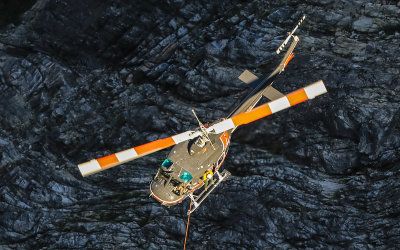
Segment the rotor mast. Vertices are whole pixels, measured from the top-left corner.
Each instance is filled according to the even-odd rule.
[[[202,133],[202,136],[207,142],[208,140],[215,151],[215,148],[208,135],[208,132],[206,128],[199,119],[196,114],[193,108],[192,111],[199,124],[200,129]]]

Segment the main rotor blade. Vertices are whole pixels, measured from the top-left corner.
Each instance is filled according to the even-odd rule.
[[[183,133],[166,138],[161,139],[138,146],[116,153],[100,158],[89,161],[78,165],[79,170],[84,177],[107,169],[141,157],[155,152],[169,147],[184,141],[189,140],[201,135],[201,131],[188,131]]]
[[[240,125],[246,124],[257,120],[290,107],[307,100],[312,99],[317,96],[326,93],[327,91],[324,84],[322,80],[319,81],[308,86],[293,92],[287,95],[243,113],[241,113],[223,121],[213,125],[207,128],[208,132],[210,132],[218,134],[228,130],[233,129]]]
[[[228,130],[233,129],[240,125],[246,124],[262,118],[310,99],[327,92],[324,84],[321,80],[304,88],[300,89],[280,98],[243,113],[241,113],[223,121],[206,128],[208,132],[214,133],[218,134]],[[167,138],[161,139],[138,146],[116,153],[100,158],[89,161],[78,165],[80,172],[84,177],[107,169],[144,156],[169,147],[174,145],[197,137],[203,134],[201,131],[187,131]]]

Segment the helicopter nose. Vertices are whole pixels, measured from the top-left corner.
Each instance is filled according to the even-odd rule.
[[[172,191],[173,187],[171,184],[167,185],[164,186],[164,184],[161,180],[161,182],[154,180],[153,180],[150,185],[150,194],[160,202],[164,204],[173,204],[178,202],[182,200],[184,197],[175,195]]]

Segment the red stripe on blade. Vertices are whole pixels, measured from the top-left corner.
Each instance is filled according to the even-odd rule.
[[[138,155],[140,156],[152,153],[153,152],[175,145],[175,143],[171,136],[167,138],[158,140],[157,140],[134,148]]]
[[[309,99],[308,98],[304,89],[300,89],[300,90],[295,91],[287,95],[287,97],[291,106],[292,106],[305,101]]]
[[[267,104],[263,105],[253,109],[253,110],[242,113],[235,116],[231,118],[235,126],[239,126],[240,125],[249,123],[269,115],[272,114],[271,110]]]
[[[102,169],[108,168],[116,165],[120,162],[119,161],[115,155],[116,154],[112,154],[98,159],[97,160],[99,164]]]

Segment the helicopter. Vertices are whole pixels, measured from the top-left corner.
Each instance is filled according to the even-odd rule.
[[[294,34],[306,17],[305,14],[275,52],[279,54],[293,37],[292,42],[284,56],[274,71],[267,76],[260,78],[246,69],[238,78],[253,89],[239,105],[226,117],[205,125],[198,119],[196,113],[192,110],[199,124],[197,129],[188,131],[162,139],[157,140],[119,152],[83,163],[77,166],[84,177],[133,160],[166,148],[174,146],[166,158],[162,163],[150,184],[150,195],[165,206],[172,206],[178,204],[189,197],[194,205],[189,209],[188,214],[196,210],[215,188],[230,176],[230,172],[226,170],[220,171],[221,166],[227,156],[232,134],[239,126],[247,124],[320,95],[328,92],[322,80],[286,95],[275,89],[272,85],[277,76],[281,74],[294,56],[293,52],[300,38]],[[255,107],[263,96],[269,99],[268,103]]]

